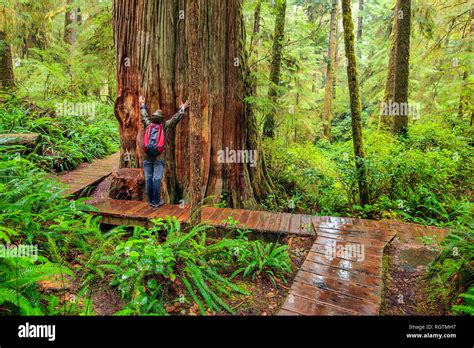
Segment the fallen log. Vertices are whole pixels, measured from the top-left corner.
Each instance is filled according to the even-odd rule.
[[[35,147],[38,143],[40,139],[40,134],[35,133],[25,134],[17,134],[12,133],[8,134],[0,134],[0,145],[22,145],[28,147]]]

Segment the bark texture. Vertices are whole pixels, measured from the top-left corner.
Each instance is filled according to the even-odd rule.
[[[10,89],[15,87],[15,84],[13,68],[13,63],[10,44],[7,41],[5,32],[0,31],[0,89]]]
[[[411,0],[397,0],[398,4],[398,23],[396,39],[396,50],[394,91],[393,98],[394,102],[399,105],[408,105],[409,70],[410,48],[411,16]],[[400,106],[398,115],[394,115],[393,134],[402,134],[406,132],[408,125],[408,113],[402,114]]]
[[[358,173],[360,204],[365,206],[369,201],[369,189],[367,179],[367,172],[365,162],[365,151],[363,141],[361,114],[361,104],[357,66],[354,43],[354,30],[350,0],[342,0],[343,22],[344,34],[345,52],[347,60],[347,73],[350,98],[350,103],[352,122],[352,133],[356,166]]]
[[[203,39],[200,23],[203,23],[203,14],[201,10],[205,7],[204,0],[197,0],[189,3],[187,14],[188,27],[187,25],[188,49],[189,81],[189,98],[190,102],[189,123],[189,144],[190,166],[190,186],[189,190],[191,211],[190,218],[191,225],[196,225],[200,223],[201,213],[202,192],[201,177],[201,147],[202,121],[201,98],[201,88],[200,84],[202,79],[202,57],[200,43]]]
[[[201,16],[199,48],[202,56],[199,76],[201,124],[201,191],[203,196],[218,200],[223,196],[230,207],[254,207],[257,201],[265,198],[271,188],[266,172],[260,145],[255,117],[250,108],[244,101],[251,91],[247,57],[244,46],[245,36],[241,12],[242,0],[210,0],[199,3]],[[143,127],[140,121],[138,99],[139,94],[144,95],[149,112],[161,108],[166,120],[175,112],[180,102],[190,96],[189,77],[190,69],[188,56],[189,32],[186,27],[190,23],[187,17],[190,2],[183,0],[155,1],[150,0],[114,0],[114,24],[117,59],[117,97],[115,111],[119,124],[121,144],[121,167],[141,167],[142,159]],[[168,134],[165,175],[162,195],[166,202],[176,203],[189,192],[191,166],[189,152],[189,116],[185,115],[173,134]],[[255,150],[259,156],[254,166],[249,163],[230,163],[217,156],[226,149],[231,150]]]
[[[363,16],[364,4],[364,0],[359,0],[359,12],[358,17],[357,36],[357,41],[359,41],[362,39],[363,27]]]
[[[68,7],[65,13],[64,36],[64,41],[72,45],[76,43],[77,39],[78,10],[72,7],[73,0],[67,0],[67,5]]]
[[[275,121],[274,119],[276,111],[275,105],[280,94],[278,89],[280,82],[281,63],[283,46],[286,11],[286,0],[275,0],[276,14],[276,18],[274,32],[272,52],[272,58],[270,76],[270,83],[268,96],[273,105],[265,116],[264,124],[263,135],[267,137],[273,138],[275,129]]]
[[[329,139],[331,135],[332,112],[331,111],[333,98],[334,84],[336,57],[337,33],[338,0],[333,0],[331,14],[330,23],[329,44],[327,61],[326,80],[324,99],[322,114],[323,136],[324,138]]]

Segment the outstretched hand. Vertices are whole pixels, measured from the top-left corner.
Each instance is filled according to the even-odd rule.
[[[186,102],[181,104],[180,106],[180,110],[182,108],[184,110],[188,108],[189,106],[189,101],[187,100]]]

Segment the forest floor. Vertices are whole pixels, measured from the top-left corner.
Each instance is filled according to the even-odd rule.
[[[238,294],[232,297],[228,302],[229,306],[234,310],[236,315],[258,315],[265,316],[276,315],[288,294],[289,287],[297,271],[298,271],[314,241],[312,237],[286,237],[279,242],[289,245],[289,252],[293,267],[293,273],[286,278],[288,285],[279,280],[274,283],[266,277],[259,276],[255,280],[247,279],[243,280],[240,276],[236,277],[235,283],[249,292],[251,295],[242,295]],[[92,299],[96,315],[111,315],[121,309],[124,305],[119,293],[114,289],[107,285],[107,281],[97,285],[93,292]],[[168,289],[170,301],[166,302],[165,309],[171,315],[200,315],[199,308],[196,304],[181,303],[170,299],[175,298],[179,298],[180,294],[185,293],[184,285],[180,282],[176,282],[172,289]],[[207,315],[222,315],[226,313],[219,313],[211,312]]]
[[[427,270],[430,263],[437,255],[437,251],[431,246],[427,246],[419,241],[404,235],[397,235],[387,248],[385,252],[384,261],[385,270],[384,275],[384,281],[385,287],[382,301],[383,315],[425,315],[429,316],[446,315],[445,310],[441,304],[429,298],[430,288],[429,281],[427,277]]]

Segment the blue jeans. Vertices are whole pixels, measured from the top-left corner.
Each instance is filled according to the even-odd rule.
[[[148,198],[150,204],[158,205],[161,200],[161,182],[163,177],[164,167],[164,161],[159,159],[152,160],[144,160],[143,163],[145,178],[146,190]]]

